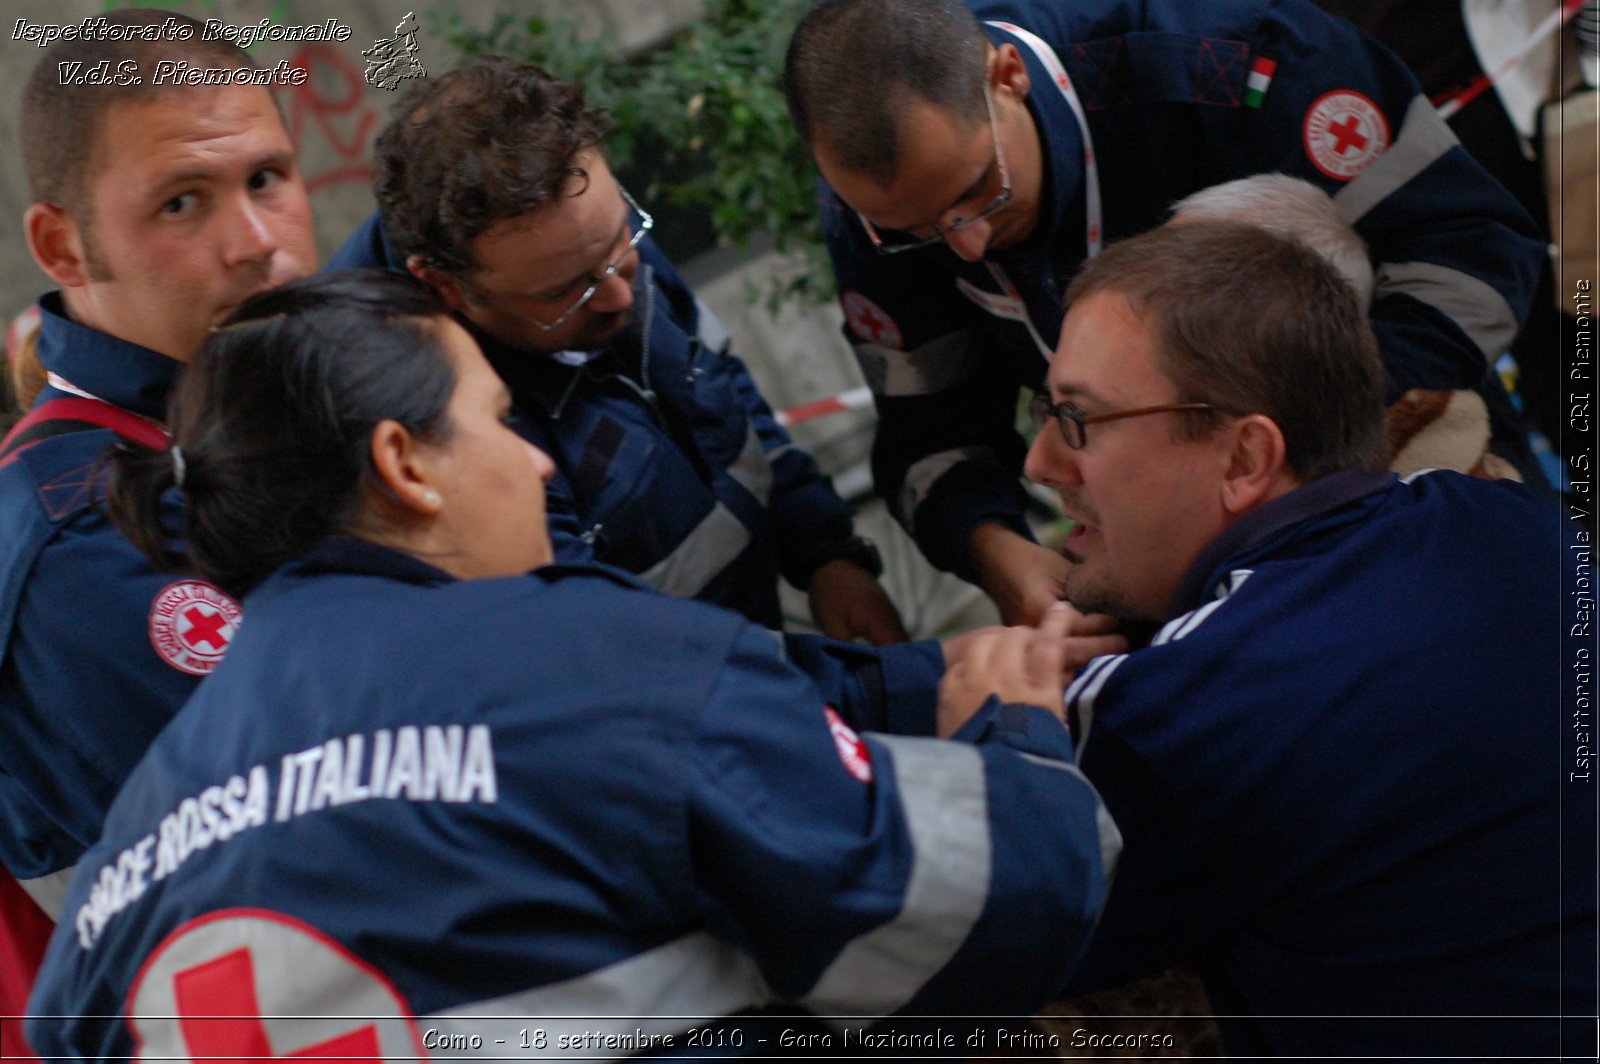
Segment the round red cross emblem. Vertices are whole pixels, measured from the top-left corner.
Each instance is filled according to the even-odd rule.
[[[862,340],[898,350],[903,349],[902,333],[892,318],[873,302],[858,292],[848,291],[841,295],[842,306],[848,323],[853,333]]]
[[[149,620],[149,633],[152,644],[159,655],[172,666],[193,675],[204,675],[213,670],[223,657],[242,620],[242,612],[236,601],[211,583],[191,579],[175,582],[162,589],[153,600]]]
[[[262,1060],[304,1057],[369,1062],[427,1059],[409,1007],[386,977],[317,929],[280,913],[258,909],[230,909],[193,919],[169,935],[146,960],[130,990],[125,1010],[139,1059]]]
[[[1304,140],[1308,155],[1315,166],[1325,175],[1338,180],[1349,180],[1357,176],[1381,155],[1390,144],[1390,128],[1381,110],[1366,96],[1350,90],[1337,90],[1320,96],[1307,111],[1304,126]]]
[[[824,713],[839,756],[846,769],[854,778],[863,783],[871,782],[873,775],[868,748],[853,729],[848,726],[831,706],[824,706]]]

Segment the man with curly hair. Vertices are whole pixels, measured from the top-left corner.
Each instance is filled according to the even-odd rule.
[[[434,287],[475,336],[514,394],[519,431],[554,458],[560,472],[550,486],[550,519],[559,561],[598,560],[636,573],[663,591],[728,606],[771,628],[780,626],[776,576],[809,591],[814,619],[827,635],[886,643],[906,638],[898,613],[876,579],[882,569],[872,545],[853,534],[852,514],[808,455],[781,429],[741,361],[726,351],[727,333],[648,236],[652,220],[612,175],[602,149],[608,118],[588,105],[579,87],[530,65],[485,55],[404,97],[377,143],[374,185],[379,210],[334,257],[329,266],[386,265],[407,270]]]

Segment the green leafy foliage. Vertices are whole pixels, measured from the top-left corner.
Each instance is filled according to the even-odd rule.
[[[744,249],[758,234],[769,238],[779,251],[802,252],[807,267],[776,283],[768,295],[769,307],[792,295],[824,300],[834,295],[816,207],[814,167],[789,121],[780,84],[783,55],[790,33],[811,0],[708,0],[704,16],[660,46],[631,57],[571,17],[497,15],[485,31],[468,27],[457,15],[440,16],[440,28],[465,55],[492,52],[531,62],[582,85],[591,104],[609,111],[616,125],[606,148],[613,168],[647,205],[669,205],[707,224],[716,242]],[[662,240],[672,248],[669,226]]]

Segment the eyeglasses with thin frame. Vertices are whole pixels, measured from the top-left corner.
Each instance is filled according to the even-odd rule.
[[[934,222],[931,226],[932,233],[926,237],[892,238],[886,239],[866,217],[857,212],[869,240],[879,255],[890,255],[925,247],[947,240],[948,236],[997,213],[1011,202],[1013,190],[1005,163],[991,93],[986,83],[984,93],[995,151],[995,165],[1001,179],[1001,189],[998,195],[978,212],[969,217],[957,216],[946,227]]]
[[[1175,403],[1090,415],[1071,402],[1051,403],[1045,394],[1035,393],[1029,402],[1029,412],[1036,429],[1041,432],[1047,423],[1054,422],[1068,446],[1074,450],[1085,448],[1087,440],[1086,425],[1169,412],[1187,411],[1198,412],[1221,412],[1221,408],[1209,403]]]
[[[501,305],[501,310],[544,331],[555,331],[569,320],[591,300],[601,286],[620,270],[622,266],[653,227],[653,217],[638,205],[626,190],[619,184],[618,189],[626,206],[639,217],[639,222],[625,248],[599,272],[588,275],[591,283],[577,299],[553,321],[548,322]],[[481,296],[492,295],[468,283],[467,286]]]

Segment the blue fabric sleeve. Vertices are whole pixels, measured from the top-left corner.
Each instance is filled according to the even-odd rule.
[[[777,420],[743,360],[726,351],[708,363],[712,373],[723,374],[757,435],[772,467],[773,481],[767,502],[779,571],[794,587],[806,588],[811,574],[810,560],[818,546],[849,538],[853,533],[853,509],[840,498],[809,452],[795,442]],[[706,340],[709,334],[726,335],[720,322],[713,327],[702,318],[711,312],[696,299],[667,257],[648,244],[656,284],[667,294],[671,311],[689,335]]]
[[[26,795],[31,801],[7,804],[2,818],[8,824],[0,853],[18,879],[29,879],[70,866],[99,836],[103,816],[119,786],[201,678],[168,664],[155,652],[150,633],[151,604],[165,587],[185,577],[152,571],[149,562],[97,512],[86,511],[66,524],[38,558],[21,593],[0,686],[1,772],[10,779],[0,794]]]
[[[581,538],[581,527],[573,503],[571,488],[564,472],[558,469],[545,485],[546,514],[556,561],[569,564],[592,563],[596,561],[593,545]]]
[[[784,635],[785,649],[792,663],[808,675],[827,699],[853,727],[894,734],[930,736],[935,734],[938,688],[945,666],[942,645],[934,639],[873,649],[810,634]]]
[[[690,802],[695,871],[713,927],[749,951],[776,992],[822,1014],[1028,1013],[1062,986],[1088,938],[1107,882],[1106,857],[1116,852],[1095,793],[1068,760],[1024,755],[1000,742],[976,746],[927,739],[855,734],[828,718],[820,691],[780,660],[771,636],[752,628],[739,637],[700,721]]]

